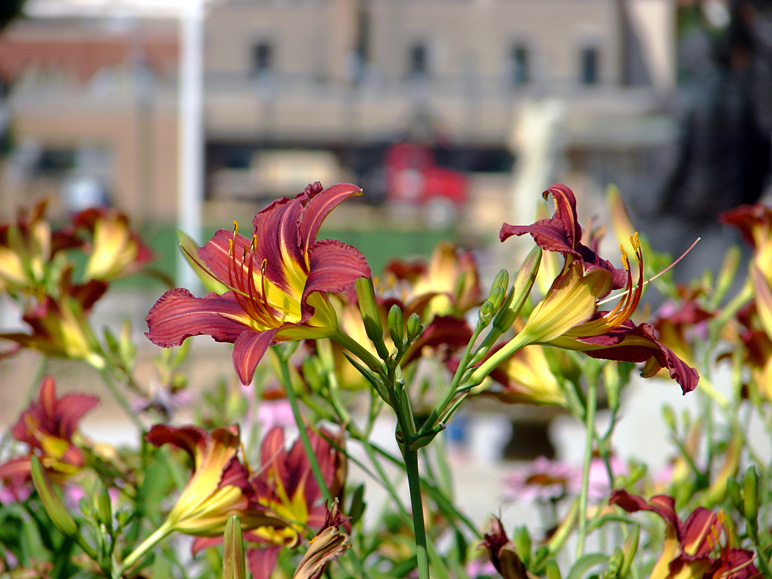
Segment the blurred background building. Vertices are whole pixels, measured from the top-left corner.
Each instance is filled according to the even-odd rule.
[[[599,188],[614,180],[629,196],[647,191],[663,144],[673,138],[673,118],[663,113],[676,85],[676,5],[668,0],[233,0],[207,3],[204,22],[204,131],[206,147],[206,215],[218,216],[221,203],[248,202],[299,191],[308,180],[348,180],[363,184],[369,203],[398,200],[429,206],[427,219],[446,225],[463,203],[481,227],[499,227],[502,205],[513,208],[513,189],[542,190],[545,183],[567,173],[578,174],[582,187]],[[26,16],[16,19],[0,38],[0,74],[10,89],[7,102],[13,148],[5,163],[2,211],[7,215],[19,201],[43,193],[62,195],[66,207],[110,201],[142,219],[173,221],[177,207],[179,26],[173,11],[160,11],[150,3],[27,0]]]

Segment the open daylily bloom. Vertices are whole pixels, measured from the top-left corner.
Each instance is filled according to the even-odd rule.
[[[208,431],[195,426],[176,427],[161,424],[153,426],[146,436],[146,440],[155,446],[170,444],[183,450],[193,459],[193,474],[164,523],[123,561],[125,568],[130,568],[160,541],[172,532],[179,532],[202,538],[216,538],[221,540],[231,513],[237,515],[243,529],[247,530],[267,526],[283,528],[289,524],[257,503],[253,489],[249,483],[249,472],[239,459],[240,437],[238,426],[220,427]],[[194,555],[197,550],[195,541],[193,548]]]
[[[243,529],[251,529],[264,526],[285,527],[287,523],[259,505],[248,480],[248,472],[237,456],[240,445],[239,431],[237,426],[215,428],[209,432],[194,426],[175,427],[164,425],[155,425],[146,436],[146,440],[156,446],[171,444],[187,452],[194,461],[194,473],[164,523],[170,530],[203,537],[222,535],[230,514],[238,515]]]
[[[763,274],[769,283],[772,283],[772,208],[759,204],[754,205],[744,205],[722,213],[719,217],[720,222],[736,227],[741,233],[744,239],[754,250],[754,263]]]
[[[532,345],[518,351],[502,363],[489,376],[503,387],[499,389],[490,389],[485,392],[508,404],[520,403],[525,404],[565,406],[566,401],[557,379],[549,364],[546,352],[542,346]]]
[[[163,347],[179,346],[188,337],[207,334],[217,341],[234,343],[233,357],[234,365],[243,384],[250,383],[258,363],[270,345],[283,341],[330,337],[338,331],[337,315],[326,294],[349,289],[358,278],[370,276],[370,270],[364,257],[357,249],[334,240],[316,240],[317,233],[324,219],[334,207],[344,200],[362,193],[354,185],[340,184],[323,190],[317,182],[294,198],[279,199],[255,215],[253,235],[250,240],[234,231],[220,230],[198,252],[195,258],[212,277],[229,289],[222,295],[211,293],[202,298],[195,298],[188,290],[179,288],[166,292],[151,309],[147,317],[149,330],[146,334],[153,343]]]
[[[278,535],[274,529],[257,530],[252,535],[284,544],[289,537],[293,542],[306,526],[315,529],[320,529],[325,521],[327,510],[301,441],[297,439],[289,449],[285,448],[284,428],[275,427],[266,433],[261,446],[261,463],[259,471],[250,479],[260,504],[274,512],[293,524],[293,529],[280,530]],[[343,489],[346,473],[345,457],[338,451],[320,434],[309,431],[309,438],[324,478],[332,497],[338,497]],[[322,434],[335,439],[329,432],[323,430]]]
[[[15,294],[39,295],[50,281],[50,271],[55,268],[54,258],[61,250],[80,246],[81,242],[72,234],[65,231],[53,232],[50,224],[45,218],[47,202],[43,201],[34,205],[30,212],[21,212],[15,223],[0,225],[0,289]]]
[[[30,403],[28,409],[23,412],[11,430],[12,438],[29,445],[29,455],[13,459],[0,466],[0,477],[13,493],[26,486],[30,479],[31,457],[36,456],[51,477],[58,479],[69,477],[83,469],[85,461],[83,453],[76,443],[78,423],[83,415],[98,404],[98,398],[83,394],[66,394],[60,398],[56,397],[54,377],[45,375],[41,384],[37,400]]]
[[[452,243],[444,241],[437,244],[428,263],[418,262],[406,263],[395,259],[386,266],[384,278],[398,293],[397,298],[406,303],[420,300],[421,308],[413,310],[428,322],[433,315],[451,315],[460,316],[481,302],[482,298],[476,262],[471,252],[461,251]]]
[[[651,574],[649,579],[709,579],[721,577],[736,579],[749,579],[760,575],[753,563],[753,551],[728,546],[731,542],[730,529],[724,522],[723,514],[717,514],[701,507],[694,510],[684,522],[679,519],[675,510],[675,501],[671,496],[657,495],[647,501],[642,497],[630,494],[624,490],[614,490],[608,503],[618,505],[629,513],[644,510],[654,512],[666,522],[665,538],[662,553]]]
[[[95,302],[103,295],[107,288],[106,283],[94,280],[82,285],[70,285],[71,269],[62,274],[60,281],[59,297],[45,295],[40,303],[23,315],[22,320],[32,329],[30,334],[16,332],[0,333],[0,338],[14,342],[20,347],[34,349],[50,356],[84,360],[96,368],[101,368],[104,364],[101,347],[88,322],[88,315]]]
[[[88,279],[109,280],[128,275],[137,271],[153,258],[152,252],[141,240],[136,232],[130,229],[128,217],[124,213],[97,208],[91,208],[80,212],[73,219],[75,229],[85,229],[93,237],[84,276]]]
[[[274,427],[266,433],[261,446],[261,464],[256,473],[249,478],[249,485],[257,505],[286,522],[284,526],[266,524],[260,527],[249,527],[245,526],[244,540],[248,542],[247,557],[250,569],[254,578],[268,578],[275,566],[278,555],[283,547],[297,545],[306,529],[323,529],[327,519],[327,509],[301,442],[297,439],[288,450],[285,446],[284,430],[280,427]],[[309,438],[331,495],[335,498],[341,495],[345,482],[346,464],[344,455],[336,450],[322,435],[309,431]],[[193,553],[219,542],[221,538],[211,537],[199,537],[193,542]],[[331,434],[323,430],[323,434],[334,439]]]
[[[686,394],[696,387],[699,378],[698,373],[657,340],[653,328],[648,324],[635,325],[630,319],[643,293],[643,257],[640,245],[635,235],[631,240],[639,270],[638,281],[634,286],[627,255],[623,252],[624,270],[616,269],[607,261],[599,257],[595,251],[581,243],[581,229],[577,219],[575,198],[568,186],[554,185],[544,195],[552,194],[555,201],[556,213],[551,219],[542,220],[530,226],[503,225],[500,236],[503,241],[513,235],[531,234],[537,244],[544,249],[565,255],[564,266],[545,296],[530,315],[522,331],[498,353],[501,358],[529,344],[545,344],[567,349],[580,350],[593,357],[623,361],[645,362],[643,376],[650,377],[665,367]],[[598,303],[614,289],[625,288],[616,306],[611,311],[598,311]]]

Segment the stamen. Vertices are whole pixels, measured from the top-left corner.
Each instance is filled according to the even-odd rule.
[[[649,279],[644,281],[641,285],[644,286],[653,281],[675,267],[696,245],[702,239],[699,236],[689,247],[685,252],[674,261],[666,268]],[[609,302],[626,296],[631,290],[626,290],[619,293],[608,297],[598,302],[599,306]],[[636,234],[634,235],[635,243],[639,248],[635,251],[640,254],[640,243]]]

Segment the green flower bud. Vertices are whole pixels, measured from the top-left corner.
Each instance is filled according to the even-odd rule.
[[[624,558],[617,577],[623,578],[627,577],[633,564],[639,543],[640,528],[637,524],[631,528],[623,547]]]
[[[383,329],[381,323],[380,314],[374,289],[372,279],[368,277],[366,278],[360,278],[356,280],[356,290],[359,304],[360,312],[367,335],[374,345],[379,355],[382,359],[388,358],[389,353],[383,339]]]
[[[424,329],[421,323],[421,317],[416,313],[412,313],[408,319],[407,324],[407,334],[408,338],[411,342],[419,337],[422,333]]]
[[[501,309],[494,322],[494,327],[501,332],[507,331],[511,327],[529,296],[539,270],[542,253],[542,249],[537,246],[532,249],[524,260],[518,273],[515,278],[512,290],[507,298],[507,305]]]
[[[391,308],[388,315],[388,327],[391,338],[398,350],[401,350],[404,344],[404,322],[402,310],[396,303]]]
[[[546,579],[561,579],[561,573],[557,563],[553,557],[546,562],[545,569]]]
[[[758,476],[755,467],[751,464],[746,473],[744,483],[744,517],[755,533],[758,527],[757,523],[759,502],[758,493]]]
[[[492,302],[496,310],[500,308],[507,293],[509,286],[509,274],[506,269],[502,269],[497,274],[492,284],[488,300]],[[495,296],[501,296],[499,297],[494,297]]]
[[[107,529],[112,530],[113,526],[111,501],[108,490],[100,482],[99,489],[96,493],[96,513],[98,522],[104,525]]]
[[[728,494],[732,505],[737,511],[744,514],[744,503],[739,483],[737,481],[733,476],[726,480]]]
[[[223,579],[246,579],[246,567],[242,533],[239,519],[237,515],[231,514],[228,519],[224,533],[223,559],[222,574]]]
[[[620,573],[624,560],[624,555],[623,551],[620,547],[616,547],[609,559],[609,562],[606,568],[602,573],[600,577],[602,579],[616,579],[620,577]]]
[[[486,327],[491,321],[493,317],[495,310],[492,303],[489,301],[485,301],[480,308],[478,315],[478,325],[482,327]]]
[[[31,474],[34,486],[49,517],[58,530],[67,536],[72,536],[77,534],[78,528],[74,520],[70,515],[53,487],[42,466],[38,458],[34,455],[31,460]]]

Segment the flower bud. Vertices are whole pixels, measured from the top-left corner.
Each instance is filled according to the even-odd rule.
[[[486,300],[482,305],[478,313],[478,325],[481,327],[485,327],[490,324],[491,321],[495,312],[492,302]]]
[[[662,409],[663,420],[671,432],[676,432],[677,428],[676,418],[673,409],[669,405],[665,405]]]
[[[379,356],[383,359],[388,358],[389,353],[383,339],[383,329],[381,323],[380,314],[371,277],[363,277],[356,280],[355,285],[360,311],[367,336],[371,340],[377,351]]]
[[[746,472],[744,483],[744,517],[755,533],[757,529],[758,505],[759,507],[758,492],[758,477],[755,468],[752,464]]]
[[[243,537],[239,519],[237,515],[231,514],[228,519],[225,529],[224,534],[223,559],[222,574],[223,579],[246,579],[246,570],[245,557],[243,543]]]
[[[733,507],[739,512],[744,514],[744,503],[739,484],[735,478],[732,477],[727,480],[727,489],[729,497]]]
[[[408,319],[407,324],[407,334],[408,338],[411,342],[419,337],[422,333],[424,328],[421,323],[421,317],[416,313],[412,313]]]
[[[404,344],[404,323],[402,309],[395,303],[391,308],[388,315],[388,327],[391,338],[398,350],[401,350]]]
[[[505,269],[501,269],[497,274],[492,284],[490,293],[487,299],[493,303],[496,310],[497,310],[501,307],[503,300],[507,293],[509,285],[509,272]],[[494,299],[494,295],[501,295],[500,301],[496,302]]]
[[[66,509],[60,498],[56,493],[38,458],[34,455],[31,459],[31,474],[34,486],[49,517],[58,530],[67,536],[72,536],[77,534],[78,530],[77,525]]]
[[[526,257],[522,264],[520,269],[515,277],[510,297],[507,298],[507,305],[499,311],[494,322],[494,327],[502,332],[507,331],[513,324],[529,295],[539,269],[542,254],[542,250],[537,246],[532,249]]]
[[[106,528],[112,530],[113,526],[111,500],[108,489],[100,483],[98,491],[96,493],[96,512],[98,523],[105,525]]]
[[[601,574],[600,579],[616,579],[620,577],[620,573],[624,560],[624,555],[623,551],[620,547],[616,547],[610,556],[608,564],[606,568]]]
[[[561,573],[556,561],[552,558],[547,561],[545,568],[546,579],[561,579]]]

